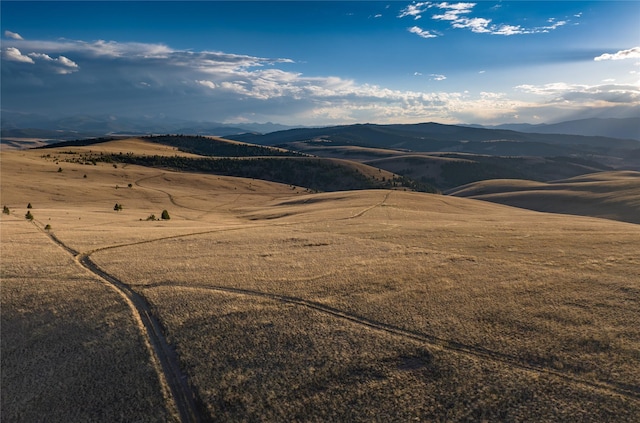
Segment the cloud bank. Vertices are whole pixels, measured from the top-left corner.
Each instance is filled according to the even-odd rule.
[[[417,84],[414,89],[396,89],[331,75],[307,75],[291,70],[297,64],[292,58],[271,58],[215,51],[196,51],[175,49],[164,44],[131,42],[66,40],[49,41],[29,40],[9,36],[3,41],[2,86],[3,108],[29,112],[70,114],[169,115],[179,118],[225,122],[270,121],[286,124],[324,125],[362,122],[399,123],[434,121],[445,123],[473,122],[498,123],[514,120],[514,115],[524,119],[543,114],[539,106],[543,103],[548,117],[556,117],[560,112],[585,107],[637,106],[640,101],[640,88],[636,85],[605,84],[596,86],[574,85],[560,83],[541,85],[518,85],[516,92],[523,94],[522,98],[502,92],[491,92],[485,88],[474,93],[467,91],[422,92]],[[445,9],[453,22],[466,12],[469,2]],[[446,75],[428,72],[430,80],[445,84]],[[636,53],[627,51],[615,54],[629,56]]]

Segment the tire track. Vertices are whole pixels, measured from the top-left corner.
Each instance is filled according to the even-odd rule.
[[[387,191],[383,199],[379,202],[373,205],[368,207],[353,215],[340,219],[335,219],[338,220],[345,220],[354,219],[362,216],[373,209],[377,207],[379,207],[385,204],[389,197],[392,191]]]
[[[350,313],[327,305],[297,297],[283,295],[247,289],[219,286],[197,286],[175,283],[159,283],[161,284],[139,285],[150,288],[166,286],[216,291],[247,296],[259,297],[304,307],[323,313],[342,320],[347,321],[379,331],[424,343],[447,350],[483,359],[501,363],[527,371],[546,374],[557,377],[569,382],[612,393],[621,395],[629,398],[640,399],[640,387],[611,382],[589,380],[540,365],[525,363],[518,357],[440,337],[433,335],[409,330]]]
[[[150,352],[152,361],[155,365],[158,376],[162,386],[169,388],[168,396],[177,409],[181,422],[185,423],[190,422],[199,423],[205,420],[202,416],[207,414],[196,405],[201,403],[191,388],[187,377],[181,370],[176,352],[168,343],[163,333],[162,327],[159,321],[152,313],[150,306],[142,296],[134,291],[126,284],[104,271],[91,260],[89,256],[94,251],[87,253],[80,253],[65,244],[53,234],[45,231],[34,223],[34,226],[44,233],[57,245],[73,256],[78,264],[103,280],[105,284],[112,288],[122,296],[132,312]]]
[[[404,329],[385,323],[357,315],[319,303],[301,298],[247,289],[219,286],[197,286],[167,283],[166,284],[137,285],[141,287],[170,286],[177,286],[190,289],[202,289],[265,298],[309,308],[328,315],[373,329],[431,345],[444,349],[480,358],[499,362],[525,370],[552,375],[567,381],[631,398],[640,399],[640,387],[634,385],[630,386],[613,382],[595,381],[588,380],[544,366],[524,362],[518,357],[440,337],[433,335]],[[221,229],[171,236],[125,244],[104,247],[82,254],[98,271],[114,280],[117,279],[103,271],[89,259],[89,255],[99,251],[171,239],[244,229],[243,227]],[[369,207],[354,215],[343,219],[353,219],[382,204],[387,200],[391,192],[388,192],[381,202]],[[76,252],[57,239],[53,234],[47,233],[55,242],[70,253]],[[123,288],[135,295],[140,296],[133,291],[130,286],[118,281]]]
[[[146,336],[152,347],[154,353],[161,366],[164,378],[171,391],[172,396],[178,410],[182,422],[202,422],[201,413],[196,405],[198,401],[188,382],[188,378],[181,370],[176,352],[169,344],[166,339],[159,321],[152,313],[149,305],[143,297],[134,291],[126,284],[104,271],[91,260],[88,254],[78,254],[76,259],[81,265],[113,286],[129,300],[139,317],[144,327]]]

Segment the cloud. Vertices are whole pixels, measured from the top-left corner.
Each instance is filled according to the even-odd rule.
[[[431,38],[435,38],[438,36],[417,26],[414,26],[407,29],[408,31],[421,37],[426,39]]]
[[[622,50],[612,54],[608,53],[603,54],[594,58],[594,61],[616,60],[631,59],[635,59],[640,58],[640,47],[635,47],[626,50]]]
[[[12,32],[8,30],[5,30],[4,34],[6,38],[16,39],[17,40],[23,40],[23,38],[18,33]]]
[[[23,55],[19,49],[14,47],[7,47],[3,52],[3,58],[6,60],[16,62],[27,63],[34,64],[35,62],[30,57]]]
[[[445,13],[441,15],[433,15],[432,19],[436,20],[440,20],[455,21],[459,20],[461,15],[467,14],[471,12],[476,3],[456,3],[452,4],[445,2],[434,5],[440,9],[445,10]]]
[[[210,89],[214,89],[217,87],[215,83],[211,81],[205,80],[196,80],[195,82],[201,85]]]
[[[413,17],[415,21],[416,20],[420,19],[422,14],[428,9],[432,7],[431,2],[420,2],[414,3],[409,5],[400,11],[398,18],[408,17],[407,16]]]
[[[569,22],[564,20],[559,21],[554,18],[549,18],[546,25],[528,28],[522,27],[521,25],[503,24],[496,24],[492,23],[492,19],[481,17],[469,17],[477,3],[468,3],[464,2],[456,3],[440,2],[442,3],[428,3],[428,7],[434,7],[439,9],[445,13],[431,15],[433,20],[445,21],[450,22],[451,27],[457,29],[468,29],[475,33],[482,33],[507,36],[525,34],[547,33],[565,25]],[[421,8],[421,13],[427,9]],[[497,10],[494,6],[491,10]],[[407,14],[401,15],[401,17]]]
[[[524,92],[546,97],[547,99],[547,104],[560,103],[582,104],[595,102],[604,103],[626,103],[632,105],[636,105],[640,103],[640,85],[607,84],[599,85],[592,85],[570,84],[561,82],[542,85],[520,85],[515,88]]]
[[[60,56],[55,59],[46,54],[42,53],[31,53],[27,55],[32,58],[44,61],[49,63],[53,67],[51,68],[55,73],[62,74],[68,74],[77,71],[79,67],[78,64],[64,56]]]
[[[430,92],[395,89],[332,75],[309,76],[290,69],[297,63],[288,58],[272,58],[212,51],[179,50],[162,44],[129,43],[70,40],[47,41],[10,39],[3,41],[2,86],[3,108],[51,114],[103,113],[128,115],[155,114],[189,119],[227,121],[238,120],[313,125],[352,123],[364,121],[386,123],[437,121],[445,123],[468,122],[500,123],[518,114],[523,119],[533,114],[553,118],[552,112],[580,107],[608,107],[614,104],[624,107],[638,103],[638,86],[625,86],[608,83],[592,87],[562,84],[520,86],[515,94],[483,92]],[[445,81],[445,74],[426,74],[433,81]],[[542,103],[551,110],[546,114],[536,106]],[[424,34],[436,35],[418,28]]]

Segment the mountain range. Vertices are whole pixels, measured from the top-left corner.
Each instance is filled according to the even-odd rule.
[[[298,128],[269,122],[265,123],[236,123],[230,124],[212,121],[193,121],[173,118],[169,116],[155,116],[127,117],[108,115],[81,115],[53,118],[42,115],[1,110],[1,124],[2,138],[39,138],[55,140],[65,140],[96,136],[124,134],[156,134],[179,133],[197,135],[213,135],[217,136],[236,135],[249,132],[263,134]],[[479,129],[487,129],[508,130],[527,133],[581,135],[640,140],[640,117],[634,118],[605,119],[595,118],[576,120],[550,124],[506,124],[494,126],[470,125],[456,125]],[[407,125],[385,125],[390,128],[398,127]]]
[[[504,124],[495,126],[477,125],[468,125],[474,127],[493,129],[504,129],[530,133],[561,134],[567,134],[591,136],[603,136],[617,138],[640,140],[640,118],[622,118],[618,119],[614,118],[591,118],[587,119],[574,120],[551,124]]]

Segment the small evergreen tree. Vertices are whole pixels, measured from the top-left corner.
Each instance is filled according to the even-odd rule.
[[[25,215],[25,218],[30,221],[33,221],[34,217],[29,210]]]
[[[31,209],[32,207],[31,203],[28,203],[27,208],[27,209]]]
[[[161,218],[164,220],[169,220],[170,218],[168,211],[166,209],[162,211]]]

